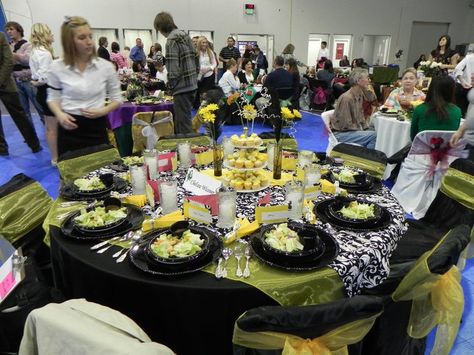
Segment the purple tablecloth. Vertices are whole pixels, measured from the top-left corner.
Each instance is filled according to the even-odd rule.
[[[108,127],[113,130],[114,130],[122,126],[123,124],[132,122],[133,115],[138,112],[164,111],[169,111],[173,112],[173,103],[169,102],[167,103],[163,103],[156,105],[142,105],[130,103],[126,103],[122,104],[119,108],[109,113],[107,117]]]

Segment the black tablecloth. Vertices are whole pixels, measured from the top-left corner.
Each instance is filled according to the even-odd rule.
[[[127,261],[117,264],[111,256],[116,250],[114,246],[104,255],[90,251],[91,244],[68,239],[62,236],[59,228],[51,226],[51,250],[55,281],[67,298],[85,298],[89,301],[108,306],[125,314],[138,323],[153,341],[163,343],[180,355],[185,354],[230,354],[232,350],[232,338],[233,324],[240,314],[251,308],[263,305],[277,305],[275,301],[263,293],[247,284],[226,279],[217,280],[214,276],[205,272],[199,272],[187,276],[167,278],[152,277],[137,270]]]

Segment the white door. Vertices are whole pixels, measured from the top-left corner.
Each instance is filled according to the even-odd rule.
[[[361,58],[369,65],[381,65],[388,64],[392,61],[389,57],[390,48],[391,40],[391,36],[383,35],[363,35],[363,45]]]
[[[334,67],[339,67],[339,61],[345,56],[350,57],[352,46],[352,35],[338,35],[336,34],[332,36],[331,46],[332,50],[332,54],[331,58]]]
[[[308,43],[308,52],[307,63],[305,63],[309,66],[314,66],[316,65],[317,57],[319,51],[321,47],[321,42],[325,40],[328,44],[328,48],[331,58],[331,53],[332,49],[329,45],[329,34],[309,34]]]

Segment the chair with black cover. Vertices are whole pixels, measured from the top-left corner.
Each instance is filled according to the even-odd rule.
[[[463,291],[460,282],[461,275],[456,266],[460,256],[470,241],[470,228],[466,225],[459,225],[448,232],[433,248],[422,255],[415,261],[410,261],[398,264],[392,264],[389,278],[375,288],[363,291],[364,293],[383,297],[385,302],[384,313],[378,318],[373,327],[362,342],[362,354],[375,355],[381,354],[392,355],[425,354],[425,339],[434,326],[438,325],[438,332],[432,354],[448,354],[451,347],[456,337],[464,306]]]
[[[338,143],[330,153],[330,157],[343,159],[343,164],[346,166],[350,166],[358,168],[375,177],[382,179],[386,168],[387,160],[385,153],[372,149],[356,145],[345,143]]]
[[[97,169],[120,159],[119,152],[113,146],[106,144],[99,145],[68,152],[61,156],[58,162],[58,168],[62,182],[70,182],[91,172]]]
[[[352,298],[342,299],[329,303],[319,305],[286,307],[278,306],[265,306],[252,309],[246,312],[235,322],[233,339],[234,349],[234,355],[248,355],[253,354],[270,355],[285,353],[291,354],[297,348],[300,352],[293,353],[314,354],[329,354],[333,352],[339,354],[347,354],[347,346],[358,342],[369,331],[376,319],[383,312],[383,303],[380,298],[369,296],[356,296]]]

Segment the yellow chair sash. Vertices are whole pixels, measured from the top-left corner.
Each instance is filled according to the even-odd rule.
[[[118,152],[115,148],[105,150],[82,156],[58,162],[58,168],[61,178],[66,182],[72,181],[108,164],[109,164],[121,158]]]
[[[140,152],[146,149],[152,149],[155,147],[156,143],[161,136],[169,135],[174,133],[174,125],[172,112],[166,111],[160,111],[158,112],[141,112],[134,115],[132,122],[132,133],[134,146],[133,148],[133,152]]]
[[[52,204],[52,200],[39,183],[35,182],[7,195],[0,199],[0,233],[12,244],[41,224],[45,218]]]
[[[330,156],[340,158],[344,160],[344,165],[347,166],[355,167],[359,168],[368,173],[378,178],[383,178],[384,173],[386,168],[386,164],[379,162],[359,157],[339,152],[332,150]]]
[[[451,168],[449,168],[443,178],[440,189],[442,193],[455,200],[464,206],[474,211],[474,176],[458,170]]]
[[[450,270],[443,275],[432,274],[428,266],[427,259],[437,247],[421,256],[418,260],[415,265],[405,277],[392,295],[394,301],[405,301],[412,300],[412,307],[407,332],[412,338],[422,338],[428,335],[434,326],[438,325],[432,354],[442,355],[444,354],[448,355],[457,335],[464,307],[464,298],[462,286],[460,285],[461,275],[457,267],[453,266]],[[444,240],[445,236],[438,244],[438,245]]]
[[[234,326],[233,343],[250,349],[273,350],[282,349],[282,355],[311,355],[315,354],[322,355],[348,355],[347,345],[357,343],[366,335],[373,325],[380,313],[368,318],[359,320],[346,324],[327,333],[317,338],[311,339],[304,339],[292,334],[281,333],[269,331],[259,332],[248,332],[239,328],[237,322]]]

